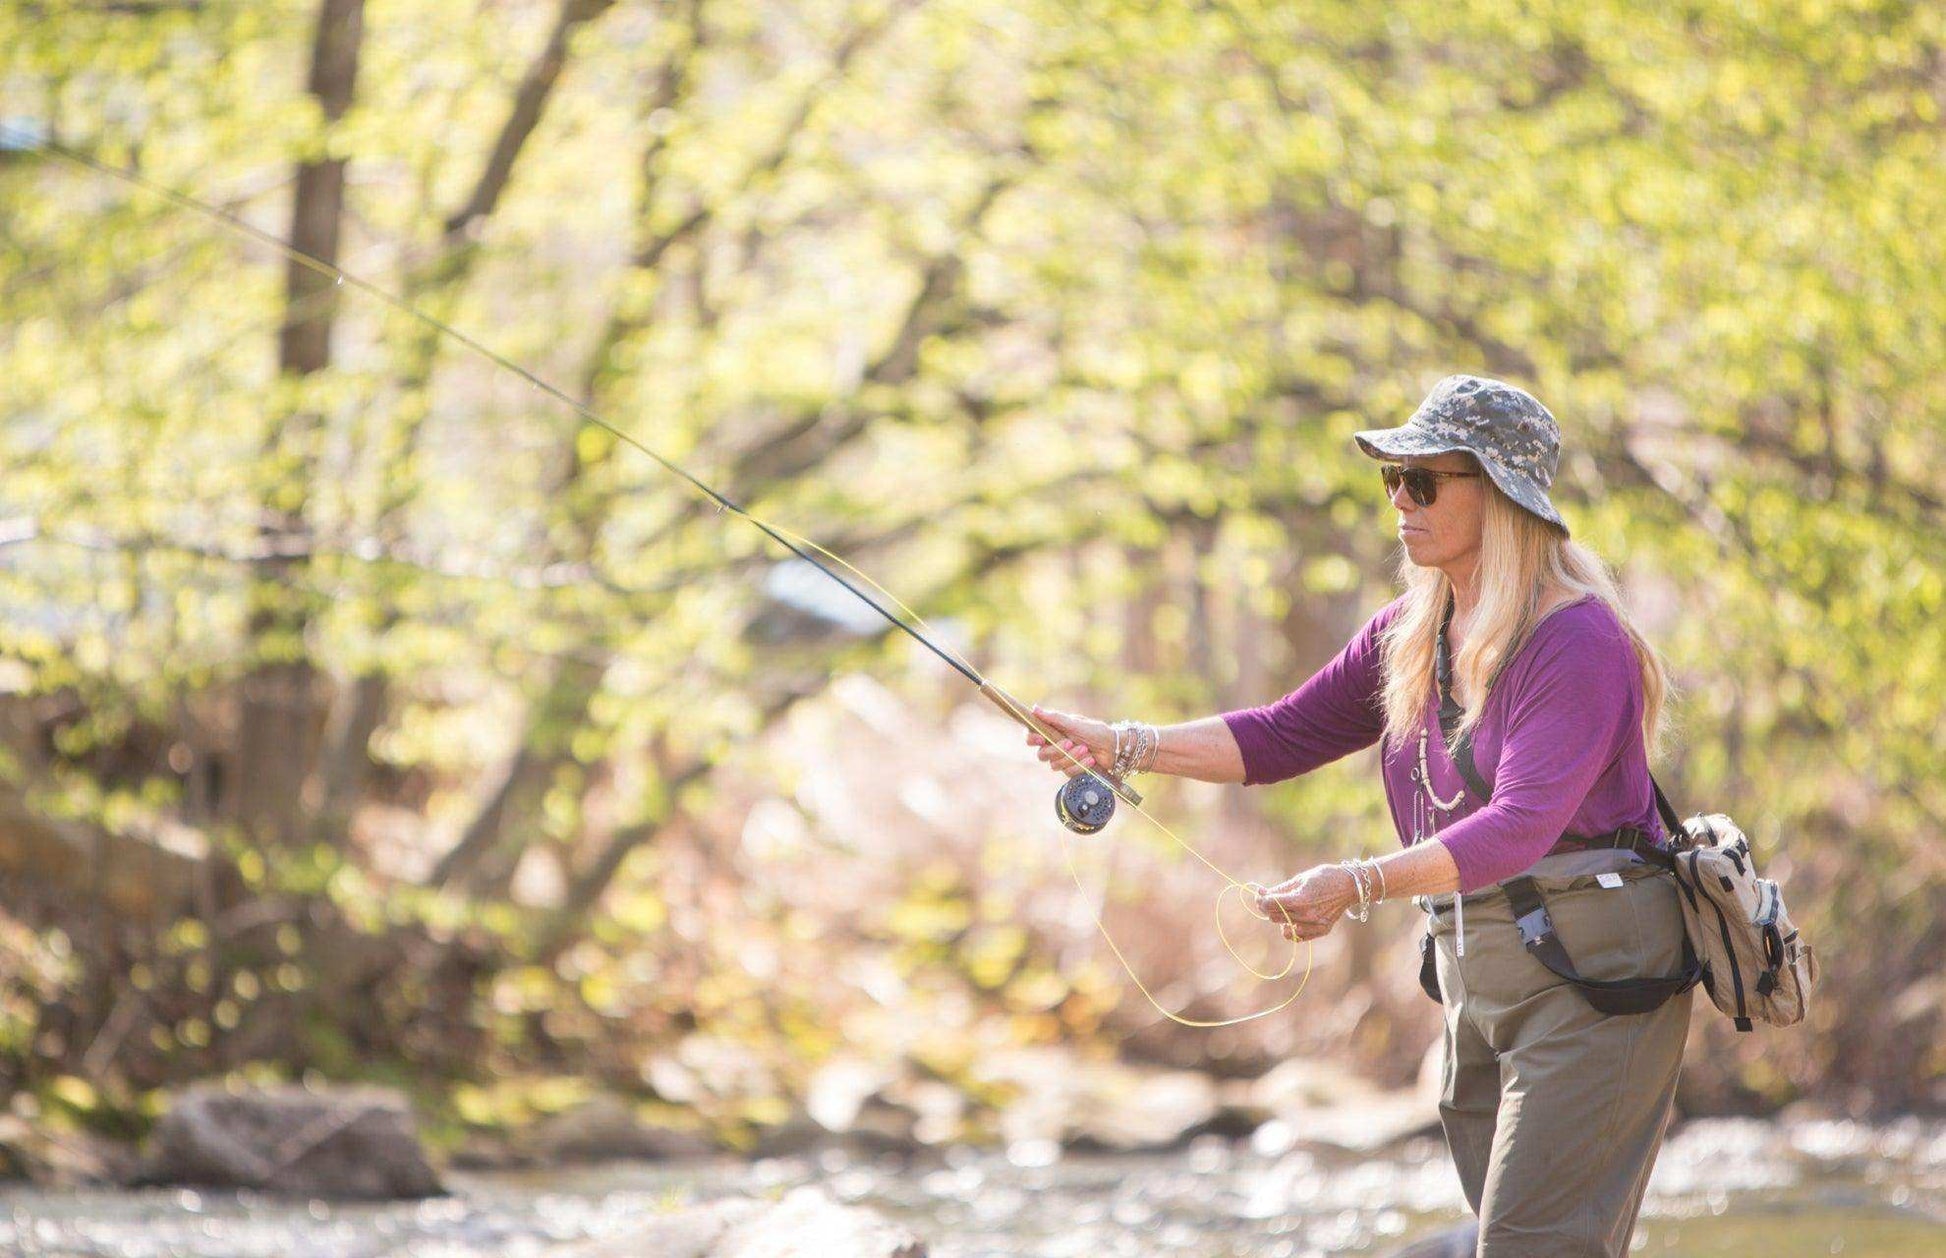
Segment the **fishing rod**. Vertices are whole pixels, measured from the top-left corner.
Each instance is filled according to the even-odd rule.
[[[562,389],[470,336],[384,289],[319,258],[221,208],[48,138],[19,131],[0,121],[0,135],[18,151],[41,151],[98,175],[120,181],[248,237],[339,286],[348,286],[479,354],[682,479],[724,511],[734,513],[828,577],[951,667],[1001,712],[1060,751],[1078,771],[1056,790],[1055,811],[1065,830],[1084,835],[1097,833],[1112,820],[1119,797],[1225,881],[1216,903],[1217,933],[1235,960],[1258,979],[1275,980],[1293,971],[1296,947],[1283,969],[1270,974],[1256,969],[1230,943],[1220,918],[1224,895],[1262,890],[1261,884],[1236,880],[1143,807],[1141,794],[1112,774],[1082,763],[1032,711],[961,656],[920,630],[929,627],[919,614],[847,561],[811,540],[755,515]],[[1310,943],[1307,939],[1305,979],[1286,999],[1269,1008],[1234,1018],[1208,1021],[1183,1018],[1162,1006],[1135,972],[1096,913],[1096,923],[1118,960],[1151,1004],[1173,1022],[1201,1029],[1228,1026],[1266,1016],[1287,1007],[1308,985]],[[910,624],[815,556],[826,558],[912,618]],[[1069,870],[1079,888],[1080,880],[1068,855]],[[1270,920],[1252,908],[1252,916]]]

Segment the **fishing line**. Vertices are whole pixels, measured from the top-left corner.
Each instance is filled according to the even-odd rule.
[[[46,138],[11,131],[0,123],[0,135],[7,135],[17,148],[44,152],[91,172],[118,180],[240,233],[341,287],[348,286],[466,347],[572,410],[577,416],[637,450],[714,502],[719,511],[730,511],[833,580],[966,679],[1007,715],[1057,748],[1079,772],[1060,792],[1062,820],[1069,823],[1068,800],[1078,784],[1092,783],[1129,803],[1136,812],[1224,881],[1215,903],[1217,935],[1238,965],[1257,978],[1272,982],[1290,974],[1296,965],[1296,942],[1283,969],[1261,972],[1238,954],[1222,924],[1224,897],[1263,889],[1260,884],[1235,879],[1144,807],[1138,793],[1084,765],[1032,711],[986,677],[948,644],[934,641],[932,628],[918,613],[853,565],[816,543],[756,516],[553,384],[470,336],[372,283],[324,261],[218,207]],[[1064,862],[1103,939],[1143,996],[1163,1017],[1192,1028],[1221,1028],[1264,1017],[1288,1007],[1304,990],[1312,970],[1312,941],[1305,939],[1306,966],[1297,987],[1284,1000],[1266,1009],[1224,1020],[1188,1019],[1164,1007],[1138,975],[1106,927],[1076,869],[1064,824],[1061,842]],[[828,559],[910,618],[910,624],[816,557]],[[1103,811],[1097,798],[1087,804],[1102,821],[1081,833],[1099,829],[1113,809],[1112,797]],[[1257,920],[1270,921],[1246,898],[1245,905]]]

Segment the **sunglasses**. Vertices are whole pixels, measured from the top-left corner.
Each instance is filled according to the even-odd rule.
[[[1484,474],[1476,471],[1452,472],[1388,463],[1382,466],[1381,475],[1388,498],[1395,494],[1400,484],[1404,483],[1412,500],[1421,507],[1431,507],[1436,500],[1439,480],[1449,478],[1475,478]]]

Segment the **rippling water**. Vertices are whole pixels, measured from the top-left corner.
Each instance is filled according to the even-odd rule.
[[[368,1206],[269,1199],[249,1193],[186,1191],[49,1193],[19,1188],[0,1190],[0,1253],[148,1258],[522,1258],[583,1238],[623,1238],[644,1215],[727,1194],[775,1195],[800,1184],[819,1183],[837,1199],[875,1207],[926,1237],[935,1258],[992,1258],[1167,1254],[1277,1258],[1380,1252],[1461,1217],[1465,1206],[1441,1144],[1421,1139],[1378,1158],[1305,1148],[1286,1152],[1209,1138],[1168,1154],[1060,1157],[1050,1146],[1019,1146],[1005,1152],[956,1149],[922,1158],[868,1157],[829,1151],[801,1158],[572,1168],[541,1173],[452,1175],[453,1196],[426,1202]],[[1946,1124],[1907,1119],[1880,1128],[1845,1122],[1698,1121],[1674,1133],[1657,1166],[1635,1245],[1642,1254],[1803,1256],[1836,1254],[1889,1258],[1946,1253]]]

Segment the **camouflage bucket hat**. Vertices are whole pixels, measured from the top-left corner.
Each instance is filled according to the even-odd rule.
[[[1547,495],[1558,467],[1560,432],[1554,417],[1538,400],[1517,387],[1488,378],[1456,373],[1439,381],[1404,426],[1354,433],[1354,439],[1365,454],[1382,462],[1463,450],[1474,455],[1495,485],[1518,505],[1547,522],[1565,538],[1569,530]]]

